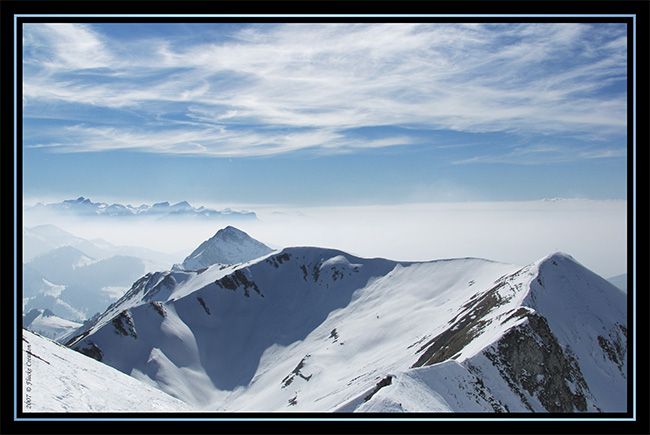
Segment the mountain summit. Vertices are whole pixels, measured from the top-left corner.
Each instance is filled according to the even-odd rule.
[[[186,270],[198,270],[218,263],[223,264],[237,264],[255,259],[270,253],[272,249],[251,237],[246,233],[232,226],[228,226],[220,230],[212,237],[205,241],[184,260],[181,267]]]

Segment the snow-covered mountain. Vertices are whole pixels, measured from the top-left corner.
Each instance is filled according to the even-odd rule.
[[[172,205],[165,201],[151,205],[143,204],[139,206],[125,205],[117,203],[110,204],[103,202],[94,202],[82,196],[76,199],[71,199],[56,203],[38,203],[31,207],[26,208],[26,212],[33,213],[54,212],[87,217],[92,216],[115,217],[132,217],[136,216],[162,218],[184,217],[207,218],[250,219],[256,219],[256,215],[253,211],[241,210],[233,210],[229,208],[221,210],[216,210],[204,207],[193,207],[186,200]]]
[[[28,263],[30,267],[34,268],[44,275],[55,281],[60,282],[68,280],[75,270],[80,269],[96,262],[96,260],[83,253],[83,252],[71,246],[63,246],[36,257]]]
[[[25,404],[23,408],[24,412],[131,412],[135,410],[143,412],[175,412],[188,410],[187,405],[157,389],[143,383],[112,368],[29,331],[23,329],[23,358],[30,363],[23,372],[23,385],[30,388],[25,390]]]
[[[108,305],[124,294],[133,281],[145,273],[147,266],[144,260],[135,257],[123,256],[114,256],[100,260],[93,259],[72,246],[63,246],[36,257],[23,266],[23,308],[24,312],[34,309],[48,309],[58,316],[75,321],[83,320],[97,312],[103,312]]]
[[[85,314],[60,298],[61,294],[66,286],[53,283],[48,280],[37,270],[27,264],[23,266],[23,314],[35,309],[48,309],[52,311],[57,315],[66,319],[80,320],[85,318]]]
[[[287,248],[238,265],[217,264],[196,271],[176,270],[145,275],[117,302],[68,341],[69,346],[189,403],[194,409],[226,411],[405,411],[564,412],[621,411],[626,409],[626,306],[624,294],[565,254],[556,253],[524,267],[471,258],[414,263],[359,258],[338,250],[308,247]]]
[[[24,257],[27,262],[23,268],[23,313],[35,309],[49,309],[57,316],[69,320],[80,321],[97,312],[103,312],[109,304],[113,302],[126,292],[134,280],[149,271],[167,269],[174,261],[172,256],[145,248],[130,246],[117,246],[101,239],[90,240],[79,237],[56,226],[50,224],[24,228]]]
[[[69,246],[73,247],[90,257],[100,260],[117,255],[138,257],[151,264],[150,268],[158,268],[163,265],[171,265],[175,258],[168,254],[137,246],[118,246],[101,239],[88,240],[77,236],[54,225],[46,224],[32,227],[25,227],[23,233],[23,252],[25,261],[30,261],[34,258],[58,248]]]
[[[197,270],[217,264],[231,265],[255,259],[270,253],[272,249],[251,237],[246,233],[238,229],[228,225],[226,228],[221,229],[212,237],[204,242],[195,250],[190,255],[186,257],[181,266],[184,270]]]
[[[47,309],[33,309],[23,316],[23,327],[53,340],[57,340],[82,326],[81,323],[70,321],[57,316],[51,311]]]

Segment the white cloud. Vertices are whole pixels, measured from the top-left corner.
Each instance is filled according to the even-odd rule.
[[[531,165],[550,163],[563,163],[581,160],[598,159],[620,157],[625,157],[627,152],[625,147],[615,148],[607,148],[588,146],[573,146],[565,144],[549,145],[538,144],[534,145],[516,147],[507,152],[492,154],[480,155],[469,158],[457,160],[452,163],[457,164],[488,163],[503,163],[508,164]]]
[[[112,66],[113,59],[106,45],[97,34],[84,24],[59,23],[25,23],[24,28],[24,44],[33,51],[24,53],[24,61],[28,63],[33,62],[39,63],[51,70],[82,70],[92,68],[106,68]]]
[[[179,128],[162,134],[154,122],[122,131],[91,128],[77,129],[75,143],[62,146],[60,151],[95,151],[128,148],[157,152],[233,156],[266,155],[313,147],[332,152],[363,147],[346,136],[347,128],[397,126],[477,132],[507,132],[522,135],[566,134],[605,137],[626,132],[626,98],[624,93],[602,94],[602,88],[626,79],[626,54],[625,36],[592,38],[598,29],[569,23],[518,25],[400,24],[261,24],[249,27],[221,41],[174,46],[160,39],[117,43],[84,25],[28,25],[25,42],[33,56],[26,56],[25,96],[28,103],[64,102],[130,110],[152,121],[177,111],[180,102],[185,119],[170,119]],[[409,144],[407,137],[365,143],[369,147]],[[89,68],[105,68],[105,80],[92,80],[80,73]],[[288,134],[267,133],[268,127],[298,130]]]

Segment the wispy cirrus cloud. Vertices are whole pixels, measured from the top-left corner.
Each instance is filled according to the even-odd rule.
[[[478,164],[491,163],[508,164],[531,165],[555,163],[565,163],[580,160],[585,160],[622,157],[626,157],[626,150],[624,146],[618,148],[612,147],[582,146],[563,145],[541,145],[517,146],[506,152],[480,155],[454,161],[453,164]]]
[[[320,152],[343,152],[370,147],[386,147],[423,142],[407,134],[378,139],[350,137],[349,129],[396,127],[417,130],[446,130],[471,133],[502,133],[519,139],[551,136],[596,137],[603,143],[586,152],[551,151],[543,153],[573,159],[617,156],[623,151],[606,142],[626,134],[626,39],[624,26],[571,24],[330,24],[261,24],[244,26],[212,41],[197,37],[178,44],[161,36],[119,39],[99,25],[71,24],[25,24],[25,67],[24,90],[26,116],[36,117],[60,103],[131,113],[137,121],[127,126],[81,125],[73,121],[50,141],[31,145],[66,152],[76,152],[127,149],[163,153],[234,157],[278,154],[308,149]],[[511,155],[509,160],[541,154],[531,149]],[[476,155],[473,161],[490,162],[499,158]]]
[[[25,52],[24,61],[29,65],[35,65],[43,68],[38,71],[46,73],[50,72],[75,71],[96,68],[111,68],[115,60],[108,47],[110,43],[101,39],[89,26],[81,24],[55,23],[43,23],[41,24],[27,24],[24,39]]]
[[[131,129],[107,127],[94,127],[83,125],[76,125],[63,128],[67,141],[55,143],[37,143],[28,146],[32,148],[44,148],[59,152],[99,152],[109,150],[128,150],[179,155],[198,155],[216,157],[236,157],[269,156],[310,148],[317,148],[329,153],[348,153],[358,149],[378,148],[402,145],[412,143],[411,138],[396,136],[365,140],[347,138],[343,135],[331,130],[313,130],[281,132],[274,131],[258,132],[249,131],[239,132],[231,132],[224,128],[182,129],[164,129],[156,131],[144,132],[138,129]]]

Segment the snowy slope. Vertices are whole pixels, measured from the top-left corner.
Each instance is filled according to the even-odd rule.
[[[182,264],[182,268],[186,270],[198,270],[216,264],[227,264],[227,265],[240,263],[258,258],[268,254],[272,251],[269,247],[254,239],[244,232],[231,226],[225,228],[220,230],[212,237],[204,242],[185,259]]]
[[[188,410],[187,405],[157,389],[143,383],[114,369],[29,331],[23,330],[23,360],[26,368],[23,372],[23,384],[30,389],[24,391],[25,399],[29,398],[28,405],[24,405],[24,412],[132,412],[136,410],[144,412],[180,412]]]
[[[613,411],[625,409],[626,334],[625,297],[620,291],[564,254],[555,254],[524,267],[471,258],[412,263],[359,258],[337,250],[307,247],[288,248],[242,264],[227,266],[218,264],[196,271],[172,271],[146,275],[92,324],[68,342],[70,346],[191,404],[195,409],[233,411],[486,411]]]
[[[401,372],[397,375],[389,375],[383,378],[371,389],[356,397],[335,410],[337,412],[505,412],[504,406],[482,387],[482,381],[456,361],[449,360],[427,367],[417,368]]]
[[[446,365],[450,356],[465,369],[464,377],[470,376],[481,381],[473,383],[474,388],[466,389],[479,403],[486,399],[493,410],[572,412],[624,411],[626,407],[626,307],[624,295],[609,283],[564,254],[556,253],[496,281],[494,287],[473,297],[445,331],[437,335],[418,351],[420,357],[414,366],[428,366],[436,372]],[[385,391],[356,410],[387,409],[403,400],[403,392],[396,388]],[[414,377],[413,369],[397,375],[398,381],[403,383]],[[438,393],[444,393],[445,388],[431,387]],[[457,407],[450,405],[448,411],[458,411]]]
[[[23,316],[23,327],[53,340],[56,340],[77,329],[83,325],[81,323],[70,321],[57,316],[48,309],[33,309]]]

